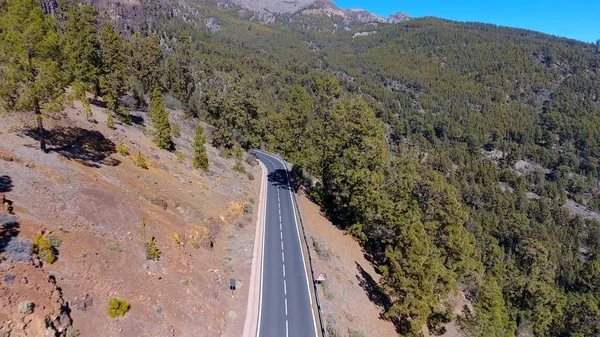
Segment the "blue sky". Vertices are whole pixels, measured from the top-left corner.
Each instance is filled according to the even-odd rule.
[[[407,1],[389,0],[334,0],[337,6],[344,8],[362,8],[385,17],[399,11],[403,12],[413,17],[433,16],[460,21],[475,21],[528,29],[589,42],[594,42],[600,38],[600,0],[485,0],[411,0]]]

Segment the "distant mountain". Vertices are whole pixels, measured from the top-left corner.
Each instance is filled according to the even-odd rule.
[[[411,18],[407,15],[400,12],[393,15],[388,18],[385,18],[365,10],[356,8],[350,9],[341,9],[331,0],[231,0],[195,0],[199,2],[211,2],[222,6],[232,5],[236,5],[244,9],[259,13],[267,12],[273,14],[292,14],[302,11],[302,13],[307,15],[322,14],[330,16],[339,16],[347,20],[365,23],[397,23],[406,21]]]

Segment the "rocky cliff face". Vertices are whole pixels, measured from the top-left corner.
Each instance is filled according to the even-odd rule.
[[[232,2],[242,7],[250,10],[259,12],[262,11],[267,11],[273,13],[294,13],[310,6],[318,5],[331,6],[336,6],[331,0],[259,0],[232,0]]]
[[[399,12],[390,16],[387,20],[388,23],[398,23],[407,21],[411,19],[411,17],[401,12]]]

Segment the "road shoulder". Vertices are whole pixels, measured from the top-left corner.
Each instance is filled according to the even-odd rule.
[[[243,333],[243,337],[251,337],[256,335],[257,329],[259,322],[260,302],[262,279],[263,249],[265,225],[266,190],[267,170],[263,163],[259,161],[262,170],[261,185],[258,206],[257,220],[255,234],[252,262],[251,277],[249,285],[248,303],[246,312],[246,316]]]

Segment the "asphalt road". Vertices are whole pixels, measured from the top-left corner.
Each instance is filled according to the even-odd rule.
[[[299,229],[296,218],[295,210],[289,185],[289,175],[283,163],[274,156],[262,152],[256,151],[257,158],[264,163],[268,171],[268,179],[266,195],[266,204],[261,291],[260,298],[257,337],[317,337],[315,319],[312,308],[312,302],[306,266],[304,261]]]

